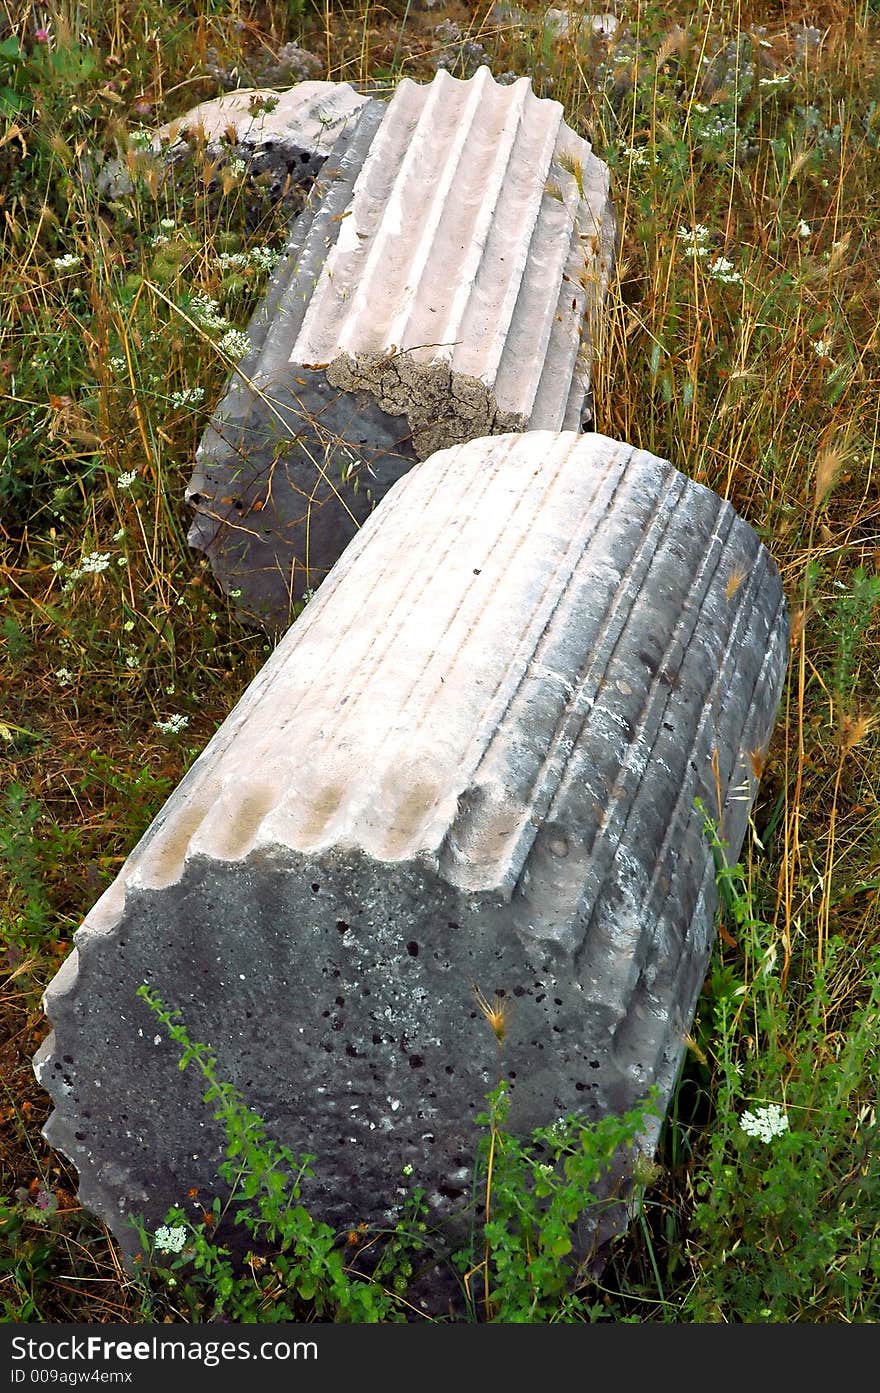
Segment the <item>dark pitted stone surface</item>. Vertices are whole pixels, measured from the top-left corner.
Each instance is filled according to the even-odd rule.
[[[435,1221],[452,1226],[468,1195],[476,1135],[473,1120],[499,1073],[498,1048],[473,991],[511,1003],[502,1065],[511,1083],[511,1126],[523,1132],[576,1109],[588,1120],[634,1107],[654,1084],[665,1108],[677,1074],[713,942],[714,868],[695,798],[719,816],[731,860],[739,854],[755,789],[754,763],[771,733],[787,667],[788,624],[780,577],[766,549],[728,504],[660,459],[600,436],[534,432],[494,437],[438,453],[393,486],[185,778],[76,935],[76,947],[44,997],[53,1030],[35,1065],[56,1106],[45,1136],[78,1166],[82,1202],[108,1222],[129,1255],[136,1247],[126,1219],[140,1213],[155,1228],[171,1204],[214,1194],[225,1143],[192,1069],[180,1073],[176,1050],[135,992],[146,981],[173,1007],[280,1142],[316,1154],[316,1177],[303,1196],[315,1214],[342,1229],[393,1221],[406,1164],[427,1189]],[[623,1157],[607,1188],[626,1195],[629,1163]],[[657,1129],[647,1129],[642,1149],[652,1152]]]

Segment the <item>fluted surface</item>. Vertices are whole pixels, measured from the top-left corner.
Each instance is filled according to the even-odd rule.
[[[192,1186],[211,1192],[223,1142],[134,990],[147,979],[217,1053],[220,1067],[287,1143],[318,1154],[313,1204],[334,1222],[388,1221],[397,1198],[387,1176],[412,1163],[441,1219],[468,1188],[473,1115],[496,1075],[497,1047],[473,1001],[473,985],[514,1003],[503,1063],[512,1080],[513,1124],[524,1129],[576,1108],[590,1118],[632,1107],[653,1083],[668,1101],[708,961],[715,903],[713,864],[696,799],[718,820],[731,857],[738,855],[755,789],[754,756],[769,740],[785,673],[788,623],[778,572],[755,534],[724,501],[659,459],[599,436],[535,432],[484,439],[435,455],[395,485],[210,743],[76,935],[76,950],[45,995],[55,1030],[36,1066],[56,1105],[46,1136],[79,1166],[82,1198],[123,1235],[121,1215],[139,1207],[155,1219]],[[175,1113],[175,1128],[157,1136],[149,1118],[156,1099]]]
[[[606,168],[564,121],[560,104],[535,97],[527,77],[502,87],[483,69],[465,83],[441,71],[427,87],[403,80],[386,110],[373,102],[329,157],[310,206],[294,228],[290,248],[249,331],[254,347],[239,369],[202,442],[188,495],[197,510],[189,540],[207,553],[225,590],[238,592],[240,613],[284,629],[294,601],[316,587],[375,503],[416,458],[471,438],[517,429],[579,429],[589,409],[590,358],[615,243]]]

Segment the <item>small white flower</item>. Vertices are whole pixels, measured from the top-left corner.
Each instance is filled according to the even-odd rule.
[[[171,717],[166,721],[159,720],[154,723],[155,727],[163,733],[168,734],[177,734],[189,725],[189,718],[183,714],[178,714]]]
[[[787,1116],[779,1105],[774,1103],[764,1107],[757,1108],[754,1113],[745,1110],[740,1118],[740,1127],[747,1135],[758,1138],[768,1145],[776,1137],[785,1133],[789,1128],[789,1121]]]
[[[56,573],[60,572],[64,566],[64,562],[59,559],[57,559],[51,563],[51,570]]]
[[[109,360],[109,366],[112,372],[116,375],[121,375],[127,371],[127,364],[125,358],[118,356],[112,356]]]
[[[139,668],[140,664],[139,657],[135,654],[129,654],[126,658],[126,667],[133,670]]]
[[[69,578],[69,584],[86,574],[99,574],[109,568],[110,562],[110,553],[92,552],[82,559],[79,566],[72,571]]]
[[[193,318],[204,328],[225,331],[230,329],[228,321],[220,312],[218,302],[210,297],[198,294],[191,297],[188,308]]]
[[[76,268],[81,265],[81,258],[73,254],[67,254],[53,260],[53,264],[56,270],[63,271],[68,271]]]
[[[227,166],[228,171],[233,177],[240,178],[246,173],[246,165],[244,160],[237,158],[229,162]]]
[[[274,249],[267,247],[256,247],[251,249],[249,256],[250,262],[259,270],[271,273],[280,258],[281,253]]]
[[[801,238],[806,238],[812,236],[812,230],[808,222],[801,218],[796,231],[796,235]]]
[[[409,1163],[403,1166],[403,1175],[409,1176],[413,1174],[413,1165]]]
[[[639,167],[648,167],[652,162],[648,147],[634,147],[630,146],[623,149],[622,154],[629,159],[632,166]]]
[[[821,338],[813,341],[811,345],[816,356],[820,358],[829,358],[832,346],[832,340],[825,338]]]
[[[773,89],[787,84],[789,80],[789,75],[785,73],[779,73],[772,76],[759,79],[759,87],[767,89]]]
[[[251,348],[251,342],[247,332],[231,329],[219,340],[218,349],[226,356],[235,360],[242,358]]]
[[[177,1253],[181,1251],[186,1240],[186,1229],[182,1226],[163,1226],[156,1230],[154,1238],[154,1245],[157,1251],[173,1253]]]
[[[117,486],[122,492],[130,489],[137,477],[137,470],[125,471],[119,474],[117,480]]]
[[[73,680],[73,676],[69,669],[62,667],[56,671],[54,675],[60,686],[66,686],[71,684]]]
[[[237,252],[232,253],[221,253],[218,259],[221,270],[243,270],[249,265],[249,258],[247,253]]]
[[[194,386],[171,394],[170,398],[170,402],[173,408],[178,409],[186,407],[199,405],[204,400],[204,389],[199,386]]]
[[[140,150],[148,149],[152,143],[152,133],[146,129],[137,129],[129,133],[129,142],[133,148]]]
[[[175,230],[176,224],[174,219],[168,217],[160,219],[159,226],[162,230],[167,232]]]
[[[709,266],[709,273],[713,278],[725,283],[742,283],[742,277],[740,273],[734,269],[733,263],[726,258],[720,256]]]
[[[709,231],[704,225],[698,224],[691,229],[680,225],[677,235],[680,240],[686,243],[684,254],[689,257],[706,258],[711,250],[707,244],[710,235]]]
[[[125,632],[130,632],[134,630],[135,626],[135,622],[129,619],[123,623],[123,628]]]

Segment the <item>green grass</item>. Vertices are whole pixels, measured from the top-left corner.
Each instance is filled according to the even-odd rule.
[[[500,1096],[474,1130],[474,1153],[506,1162],[474,1187],[475,1215],[490,1213],[471,1254],[479,1318],[750,1322],[866,1322],[880,1317],[876,1038],[880,1008],[880,786],[877,731],[880,618],[880,213],[876,198],[880,136],[880,16],[875,3],[623,0],[618,14],[631,33],[614,61],[601,42],[550,35],[530,2],[519,25],[491,23],[486,3],[463,36],[486,49],[495,72],[527,73],[610,165],[622,245],[593,366],[599,429],[662,456],[732,501],[779,562],[793,620],[790,674],[771,748],[753,757],[762,784],[738,868],[716,847],[722,896],[720,932],[654,1167],[644,1175],[642,1210],[598,1281],[569,1272],[565,1292],[526,1254],[565,1243],[560,1225],[541,1226],[527,1141],[507,1138]],[[297,40],[321,57],[327,77],[357,81],[431,78],[437,15],[406,17],[407,6],[192,3],[168,9],[154,0],[53,5],[50,43],[37,42],[30,5],[0,3],[0,566],[2,655],[0,867],[0,1050],[0,1307],[7,1321],[201,1319],[231,1280],[233,1311],[245,1296],[217,1256],[198,1269],[127,1274],[106,1231],[76,1204],[76,1175],[39,1135],[49,1108],[29,1061],[46,1028],[38,998],[69,949],[73,931],[267,656],[267,639],[237,625],[203,561],[187,548],[184,492],[201,432],[229,372],[218,321],[243,330],[265,280],[263,253],[230,267],[223,254],[278,248],[285,230],[277,209],[248,214],[240,177],[223,170],[214,189],[202,158],[173,180],[161,180],[137,133],[220,91],[209,69],[257,71],[261,55]],[[309,1259],[313,1291],[280,1232],[252,1318],[280,1320],[293,1283],[299,1318],[341,1318],[358,1246],[333,1245]],[[391,1243],[360,1318],[393,1319],[419,1231]],[[108,203],[88,174],[102,156],[124,159],[133,189]],[[742,1129],[742,1116],[777,1106],[787,1125],[767,1141]],[[519,1211],[521,1228],[491,1225]],[[210,1223],[192,1244],[210,1250]]]

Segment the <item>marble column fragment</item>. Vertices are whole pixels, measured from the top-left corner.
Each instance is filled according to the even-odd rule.
[[[239,612],[279,631],[288,625],[296,600],[316,588],[370,510],[400,474],[439,448],[494,433],[524,429],[580,429],[589,416],[591,348],[613,258],[615,229],[606,167],[564,122],[561,104],[534,96],[528,77],[500,86],[485,67],[467,82],[440,71],[429,85],[403,80],[386,108],[372,102],[336,145],[249,332],[252,344],[202,440],[187,497],[196,510],[189,542],[207,554],[224,591],[235,594]]]
[[[720,498],[658,458],[594,434],[533,432],[490,437],[436,453],[393,486],[196,762],[76,934],[74,950],[44,995],[53,1030],[34,1063],[56,1106],[44,1135],[78,1167],[81,1198],[133,1252],[132,1214],[156,1227],[169,1205],[216,1193],[225,1138],[201,1098],[203,1085],[135,992],[146,981],[216,1055],[218,1070],[265,1120],[272,1137],[318,1158],[304,1201],[339,1230],[394,1222],[405,1165],[428,1193],[433,1221],[452,1230],[468,1200],[476,1137],[473,1119],[502,1072],[511,1085],[510,1127],[522,1134],[575,1110],[588,1120],[634,1108],[655,1085],[661,1114],[669,1101],[711,952],[716,894],[713,861],[697,799],[718,822],[730,861],[738,857],[787,670],[788,618],[778,570],[753,530]],[[630,1152],[606,1180],[616,1226],[626,1226]],[[501,1053],[474,995],[509,1006],[508,1032]],[[646,1126],[640,1149],[651,1154],[660,1122]],[[599,1232],[585,1227],[584,1254]]]

